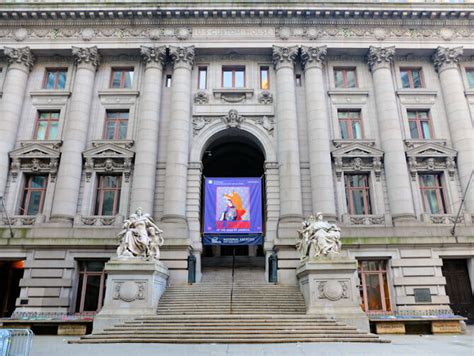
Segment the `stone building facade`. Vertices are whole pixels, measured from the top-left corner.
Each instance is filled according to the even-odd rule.
[[[361,261],[360,282],[368,311],[407,313],[443,313],[451,311],[446,266],[456,260],[465,267],[470,296],[474,290],[473,187],[468,190],[474,159],[472,119],[474,112],[474,8],[464,4],[411,2],[382,4],[331,2],[266,3],[254,2],[194,4],[139,1],[112,5],[64,1],[56,6],[38,3],[0,4],[0,28],[0,195],[3,199],[0,233],[0,262],[25,261],[15,306],[16,313],[73,313],[87,311],[87,276],[93,288],[102,290],[104,276],[99,265],[115,255],[117,233],[124,218],[139,207],[152,214],[166,235],[161,259],[171,271],[170,283],[187,283],[189,254],[197,258],[197,280],[201,277],[202,237],[202,183],[207,161],[224,144],[236,146],[227,154],[244,161],[239,151],[249,147],[260,152],[265,161],[255,172],[263,172],[265,233],[262,253],[267,257],[277,252],[279,284],[296,284],[295,269],[300,261],[294,246],[302,218],[319,211],[342,227],[344,253]],[[383,295],[370,306],[370,288]],[[223,170],[234,163],[220,160]],[[422,289],[428,299],[417,296]],[[215,247],[210,254],[220,255]]]

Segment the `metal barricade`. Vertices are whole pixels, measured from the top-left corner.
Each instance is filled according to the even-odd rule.
[[[29,329],[0,329],[0,356],[28,356],[30,352],[32,343],[33,332]]]

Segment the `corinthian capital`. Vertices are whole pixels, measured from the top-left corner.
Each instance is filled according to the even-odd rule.
[[[312,47],[302,46],[301,51],[301,61],[304,68],[308,68],[312,66],[316,66],[321,67],[325,60],[327,55],[327,46],[316,47]]]
[[[463,54],[463,47],[450,48],[442,47],[441,46],[437,48],[435,53],[432,58],[435,68],[438,72],[449,67],[456,67]]]
[[[184,65],[192,67],[194,63],[195,55],[195,48],[194,46],[184,47],[177,47],[171,46],[169,50],[170,55],[172,63],[176,68],[176,65]]]
[[[7,58],[8,62],[10,65],[15,63],[20,64],[26,67],[30,72],[35,62],[35,57],[32,53],[29,47],[18,48],[4,47],[4,53]]]
[[[74,60],[77,66],[78,65],[83,63],[90,64],[96,68],[94,69],[97,69],[100,63],[100,55],[96,46],[92,47],[85,48],[77,47],[72,47],[72,52]]]
[[[284,65],[289,65],[293,66],[298,54],[298,48],[297,46],[287,47],[273,46],[273,53],[272,58],[275,69],[277,69]]]
[[[384,66],[389,67],[393,59],[395,52],[395,46],[388,47],[382,48],[384,47],[379,47],[369,46],[369,52],[367,58],[368,64],[371,71],[373,71],[378,68]]]
[[[166,47],[164,46],[151,47],[141,46],[140,51],[140,53],[145,63],[150,63],[154,62],[163,65],[165,61],[166,57]]]

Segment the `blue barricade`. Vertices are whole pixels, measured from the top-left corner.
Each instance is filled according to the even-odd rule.
[[[33,332],[29,329],[0,329],[0,356],[28,356],[30,352],[32,343]]]

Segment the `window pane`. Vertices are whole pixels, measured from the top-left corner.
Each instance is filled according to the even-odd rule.
[[[268,68],[261,68],[260,76],[261,78],[261,89],[269,89],[269,73]]]
[[[344,87],[343,76],[343,74],[341,70],[335,70],[334,75],[335,73],[335,86],[336,88],[340,88]]]
[[[27,211],[27,215],[35,215],[39,213],[40,212],[41,204],[41,200],[42,192],[36,191],[31,191],[30,193],[30,197]]]
[[[433,214],[435,214],[442,213],[437,199],[437,195],[435,190],[425,190],[425,194],[428,205],[429,212]]]
[[[34,188],[44,188],[46,185],[46,177],[44,176],[35,176],[32,178],[31,187]]]
[[[354,210],[352,213],[352,214],[356,214],[361,215],[365,214],[364,207],[364,203],[362,191],[358,190],[353,190],[352,193],[353,204]]]
[[[132,86],[133,80],[133,76],[134,72],[129,70],[128,70],[124,72],[124,88],[131,88]]]
[[[113,215],[114,213],[114,209],[113,211],[114,206],[114,202],[115,192],[107,191],[103,193],[103,206],[102,210],[101,215]]]
[[[227,88],[231,88],[232,86],[232,72],[230,71],[224,71],[223,74],[223,87]]]
[[[421,125],[423,136],[423,138],[427,139],[431,138],[430,127],[430,126],[428,121],[423,121],[422,120]]]
[[[56,121],[57,122],[51,122],[50,124],[49,131],[47,139],[49,140],[53,140],[57,139],[58,128],[58,124],[60,124]]]
[[[109,120],[106,124],[105,135],[104,139],[114,139],[115,125],[115,121]]]
[[[414,88],[420,88],[422,87],[420,71],[418,70],[414,70],[412,71],[413,77],[413,82]]]
[[[418,132],[416,121],[409,121],[410,134],[411,138],[415,139],[420,138]]]
[[[35,139],[38,140],[45,140],[46,138],[47,121],[39,121],[38,123],[36,135]]]
[[[199,71],[198,85],[198,89],[206,89],[207,83],[206,84],[207,78],[207,68],[200,68]]]
[[[112,76],[112,80],[111,87],[114,88],[120,88],[121,76],[121,72],[119,71],[113,71]]]
[[[65,88],[66,76],[66,72],[64,71],[60,71],[57,85],[57,89],[63,89]]]
[[[385,274],[384,272],[382,276],[383,278],[384,287],[383,285],[385,297],[385,303],[386,309],[387,311],[391,311],[391,309],[388,284],[386,272]]]
[[[54,89],[54,85],[56,77],[56,72],[54,71],[49,71],[48,70],[47,75],[46,89]]]
[[[355,70],[349,70],[346,72],[347,86],[349,88],[355,88],[356,86],[356,79]]]
[[[361,139],[362,137],[362,130],[360,121],[353,121],[352,128],[354,139]]]
[[[424,187],[434,187],[435,185],[435,176],[433,175],[428,175],[424,174],[426,175],[421,175],[422,185]]]
[[[104,267],[104,262],[102,261],[84,261],[84,266],[87,270],[88,271],[92,271],[99,272],[103,271]]]
[[[124,139],[126,138],[127,126],[127,121],[123,120],[119,122],[120,123],[118,135],[117,139]]]
[[[86,289],[84,307],[84,311],[96,311],[100,305],[98,305],[100,286],[100,276],[87,275]]]
[[[470,69],[472,70],[467,70],[466,73],[468,81],[468,84],[470,88],[474,88],[474,70]]]
[[[348,122],[346,120],[342,120],[340,121],[341,133],[341,138],[344,139],[349,139],[350,137],[349,138],[348,126]]]
[[[79,277],[77,293],[76,304],[76,312],[80,312],[80,307],[82,291],[83,278],[83,274],[80,274]]]
[[[401,75],[402,87],[405,88],[410,88],[409,75],[407,71],[402,71],[401,69],[400,73]]]
[[[381,291],[379,279],[379,274],[366,274],[366,284],[367,292],[368,306],[369,310],[383,310],[381,295]]]
[[[235,72],[235,87],[238,88],[243,88],[244,86],[244,71],[243,71],[240,70]]]
[[[116,188],[118,185],[118,176],[103,176],[104,182],[104,188]]]

